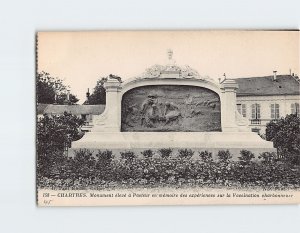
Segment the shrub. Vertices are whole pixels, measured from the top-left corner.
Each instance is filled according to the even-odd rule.
[[[89,160],[92,156],[92,152],[90,150],[86,149],[79,149],[81,150],[76,150],[74,151],[75,157],[74,155],[74,160],[79,162],[84,163]]]
[[[178,153],[179,158],[190,158],[194,155],[194,151],[190,149],[180,149],[178,150],[179,154]]]
[[[103,151],[99,150],[97,154],[96,155],[97,159],[98,157],[98,164],[101,165],[105,166],[109,165],[112,161],[113,157],[112,151],[111,150],[107,150]]]
[[[274,120],[267,124],[266,129],[266,139],[274,142],[274,146],[278,149],[279,154],[284,160],[288,162],[295,159],[295,155],[300,155],[300,131],[299,127],[300,123],[300,117],[295,114],[292,114],[278,120]]]
[[[49,116],[45,114],[43,117],[38,119],[37,124],[37,155],[52,153],[54,150],[63,152],[65,147],[65,146],[69,146],[72,141],[78,140],[84,135],[80,130],[80,128],[84,122],[83,120],[71,114],[65,112],[63,115],[59,115]]]
[[[154,152],[150,149],[146,150],[145,150],[140,153],[146,158],[152,158],[154,154]]]
[[[265,189],[271,189],[300,188],[300,171],[298,166],[293,165],[281,162],[276,159],[276,154],[267,152],[263,153],[259,156],[262,162],[251,161],[253,157],[250,151],[241,151],[240,162],[230,161],[231,156],[229,151],[220,151],[218,154],[219,161],[214,162],[211,153],[205,151],[198,153],[202,161],[189,159],[135,159],[135,154],[131,151],[125,151],[121,153],[122,159],[113,159],[113,155],[110,150],[98,151],[95,157],[90,150],[80,150],[75,152],[74,158],[69,158],[60,154],[56,154],[46,157],[43,164],[38,163],[37,184],[39,188],[64,189],[90,189],[125,188],[153,186],[154,188],[168,186],[172,185],[176,187],[185,186],[218,187],[223,186],[237,188],[254,188],[259,187]],[[245,162],[249,163],[246,167],[241,164]],[[41,170],[41,165],[44,166]]]
[[[86,149],[80,149],[79,151],[75,151],[75,155],[73,161],[73,168],[76,177],[89,177],[94,176],[95,172],[95,168],[96,162],[95,158],[92,156],[92,152],[90,150]]]
[[[205,150],[206,151],[203,151],[199,152],[199,155],[201,159],[204,163],[209,163],[213,162],[212,153]]]
[[[68,159],[66,156],[64,156],[62,152],[55,150],[50,152],[49,152],[46,154],[38,154],[37,161],[37,176],[49,177],[57,175],[58,172],[57,167],[60,166],[64,166],[65,162],[66,164]]]
[[[286,153],[286,158],[287,162],[293,165],[295,165],[300,166],[300,154],[288,153]]]
[[[158,150],[162,158],[167,158],[171,156],[172,150],[171,148],[163,148]]]
[[[271,164],[275,162],[276,160],[276,153],[274,152],[263,152],[263,154],[262,152],[258,158],[261,159],[263,164]]]
[[[230,150],[223,151],[225,150],[220,150],[217,155],[219,162],[225,163],[229,163],[231,158],[232,158],[232,156],[230,152],[228,151]]]
[[[126,151],[124,152],[120,152],[121,156],[121,158],[128,161],[132,161],[136,156],[134,152],[132,151]]]
[[[241,150],[240,152],[241,156],[239,157],[238,157],[240,164],[245,165],[249,165],[251,163],[251,159],[252,161],[255,157],[255,156],[251,151],[247,150]]]

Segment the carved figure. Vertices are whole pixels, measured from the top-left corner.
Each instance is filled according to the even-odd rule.
[[[167,124],[171,121],[177,120],[179,117],[180,115],[181,117],[181,112],[180,112],[178,107],[172,102],[170,103],[171,102],[166,102],[165,105],[165,110],[164,114],[165,120],[165,124]]]
[[[187,94],[185,100],[184,99],[185,109],[185,114],[184,114],[186,118],[190,118],[192,117],[191,113],[192,115],[193,107],[193,96],[192,96],[189,94]]]
[[[121,77],[111,74],[107,77],[110,79],[115,79],[119,81],[121,84],[122,82],[122,81]]]
[[[157,95],[152,93],[151,92],[148,96],[148,97],[143,103],[141,107],[141,125],[149,127],[152,126],[152,122],[155,117],[154,116],[155,114],[156,116],[158,112],[157,105],[156,105],[158,101],[157,100]]]
[[[193,109],[191,113],[191,117],[193,117],[199,115],[204,115],[204,114],[201,110]]]

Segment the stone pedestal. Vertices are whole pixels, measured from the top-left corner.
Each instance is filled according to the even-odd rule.
[[[273,148],[273,143],[262,139],[259,135],[251,132],[118,132],[120,133],[108,132],[99,133],[97,132],[90,132],[85,135],[85,137],[78,141],[72,142],[72,148],[77,149],[87,147],[87,148],[102,149],[128,149],[137,148],[141,149],[162,148],[168,147],[175,148],[186,148],[184,147],[197,148],[239,148],[243,147],[248,148],[264,148],[268,149]]]
[[[102,115],[98,116],[94,116],[93,120],[94,128],[91,130],[94,132],[120,132],[121,124],[121,97],[120,92],[122,88],[121,87],[121,83],[116,79],[109,79],[105,82],[104,86],[106,90],[106,104],[105,109]]]
[[[120,133],[114,132],[89,132],[80,140],[72,143],[72,149],[68,152],[71,157],[75,151],[83,148],[87,148],[92,151],[95,151],[108,149],[113,151],[116,156],[118,156],[119,152],[123,152],[126,150],[132,150],[138,155],[142,151],[148,149],[157,150],[161,148],[172,148],[174,151],[178,149],[187,148],[193,149],[195,151],[195,155],[198,156],[198,152],[206,150],[212,152],[216,155],[219,150],[230,150],[236,160],[240,154],[240,150],[245,149],[252,151],[258,157],[259,153],[266,152],[274,152],[273,143],[261,139],[257,134],[250,132],[118,132]]]
[[[227,79],[223,81],[221,88],[222,92],[222,97],[221,95],[222,101],[221,112],[222,118],[221,116],[222,126],[222,131],[225,132],[238,132],[238,126],[236,120],[236,90],[238,89],[238,85],[235,81],[231,79]]]

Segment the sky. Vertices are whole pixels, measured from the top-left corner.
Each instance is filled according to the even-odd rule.
[[[167,49],[173,49],[173,58],[179,66],[188,65],[199,72],[199,74],[217,80],[225,73],[227,78],[237,78],[272,75],[275,69],[278,75],[292,72],[299,75],[300,31],[103,31],[101,32],[38,32],[37,56],[38,60],[37,67],[38,71],[45,71],[58,78],[63,79],[65,84],[70,86],[71,93],[75,94],[80,99],[79,103],[83,103],[85,99],[85,94],[88,88],[92,91],[98,79],[113,74],[120,76],[124,80],[131,78],[143,73],[145,69],[156,64],[164,65],[167,61]]]

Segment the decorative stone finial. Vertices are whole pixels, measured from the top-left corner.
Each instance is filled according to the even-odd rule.
[[[173,58],[173,50],[168,48],[167,53],[167,60],[164,65],[158,65],[150,66],[152,67],[146,69],[146,71],[139,76],[136,77],[136,79],[147,78],[185,78],[200,79],[204,80],[205,79],[209,79],[208,77],[204,77],[200,76],[198,72],[187,65],[182,67],[177,65],[175,60]]]
[[[167,51],[168,58],[167,65],[165,67],[164,71],[170,72],[169,71],[173,72],[174,71],[179,72],[180,70],[180,66],[179,68],[176,64],[176,62],[173,58],[173,50],[169,49]]]
[[[168,59],[171,60],[172,60],[173,54],[173,50],[172,49],[168,49],[167,51]]]

